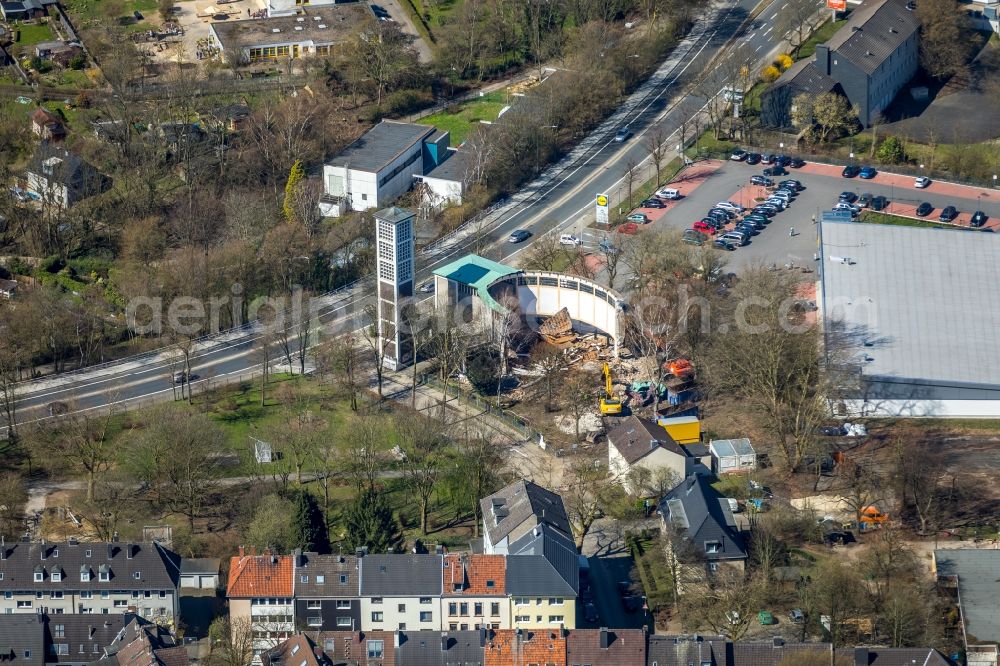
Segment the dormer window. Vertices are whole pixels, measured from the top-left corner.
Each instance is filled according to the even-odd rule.
[[[110,578],[110,567],[105,564],[100,566],[98,574],[99,574],[99,582],[109,582]]]
[[[86,565],[82,565],[80,573],[80,582],[91,582],[91,571]]]
[[[52,552],[52,556],[53,558],[57,558],[59,556],[59,552],[58,548],[53,548]]]
[[[45,574],[44,569],[40,566],[35,568],[34,573],[34,582],[39,583],[44,582]]]
[[[57,570],[51,573],[51,578],[52,582],[61,582],[62,578],[62,572]]]
[[[705,544],[705,552],[711,554],[715,554],[721,552],[721,544],[717,541],[706,541]]]
[[[133,578],[136,580],[140,580],[141,578],[141,572],[137,571],[133,573]]]

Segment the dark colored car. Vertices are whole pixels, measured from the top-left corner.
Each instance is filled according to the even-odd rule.
[[[860,168],[855,165],[849,165],[844,168],[842,172],[842,176],[846,178],[853,178],[857,176],[860,172]]]
[[[766,168],[762,172],[764,176],[780,176],[787,175],[787,171],[784,167],[778,166],[774,166]]]
[[[652,198],[644,200],[640,203],[640,207],[647,208],[661,209],[667,207],[660,199],[656,198]]]
[[[751,226],[755,229],[760,230],[766,226],[766,222],[764,222],[758,217],[747,217],[737,225],[746,225]]]
[[[599,618],[598,613],[596,607],[593,603],[587,603],[584,608],[584,614],[585,620],[589,623],[596,623]]]
[[[791,157],[784,155],[778,155],[775,160],[774,163],[779,166],[783,167],[787,167],[791,165]]]
[[[977,228],[981,227],[987,222],[988,216],[982,211],[976,211],[972,216],[970,223],[971,226]]]
[[[866,166],[860,169],[858,176],[862,179],[871,179],[877,175],[877,171],[874,167]]]
[[[858,198],[857,194],[853,192],[847,191],[843,191],[839,196],[839,201],[849,203],[854,203]]]
[[[949,205],[942,210],[939,216],[939,220],[945,222],[951,222],[957,217],[958,213],[956,207]]]
[[[733,251],[736,249],[736,245],[722,238],[718,238],[713,241],[712,246],[717,249],[728,251]]]
[[[793,157],[788,165],[793,168],[800,168],[805,166],[805,161],[799,158],[795,158]]]
[[[788,179],[780,182],[779,185],[781,187],[785,187],[799,191],[804,189],[800,181],[793,179]]]
[[[736,149],[731,152],[730,159],[734,161],[741,161],[747,158],[747,152],[741,149]]]
[[[768,186],[772,186],[774,184],[773,180],[760,175],[755,175],[751,177],[750,181],[752,185]]]
[[[683,243],[695,245],[703,245],[707,241],[708,237],[707,235],[694,229],[689,229],[684,231],[682,238]]]
[[[775,208],[758,206],[751,211],[753,215],[754,214],[762,215],[770,218],[774,216],[777,212]]]
[[[508,239],[508,243],[518,243],[528,239],[531,235],[531,233],[525,230],[514,230],[510,235]]]
[[[713,207],[708,211],[709,215],[720,213],[724,215],[728,219],[732,219],[736,214],[732,212],[723,208]]]
[[[889,201],[885,196],[879,195],[872,198],[870,206],[872,210],[877,211],[881,211],[885,209],[888,205]]]
[[[924,217],[930,214],[934,209],[932,205],[928,202],[923,202],[917,207],[916,212],[916,216]]]
[[[746,163],[749,165],[755,165],[760,163],[762,158],[760,154],[756,153],[749,153],[746,157]]]
[[[858,200],[858,204],[862,207],[870,207],[873,196],[871,193],[863,193]]]
[[[631,136],[631,132],[628,126],[623,126],[617,130],[614,140],[616,142],[624,142]]]
[[[773,164],[775,161],[777,156],[773,154],[766,154],[762,156],[761,164]]]
[[[740,222],[733,228],[739,232],[745,232],[747,235],[752,236],[758,235],[760,232],[756,227],[749,223]]]

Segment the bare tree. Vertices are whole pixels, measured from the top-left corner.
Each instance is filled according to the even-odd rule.
[[[72,410],[62,417],[50,434],[55,450],[72,465],[83,470],[86,476],[86,501],[94,500],[94,489],[99,478],[113,466],[117,449],[114,444],[112,434],[115,412],[112,408],[103,413],[76,410]]]
[[[447,475],[447,488],[457,507],[465,507],[473,516],[473,536],[478,538],[482,518],[480,500],[501,487],[504,480],[503,470],[505,463],[502,453],[503,449],[484,437],[476,437],[458,442],[455,453],[456,462]]]
[[[357,417],[353,429],[354,435],[350,440],[346,451],[348,473],[356,483],[359,492],[374,490],[379,473],[386,462],[386,455],[384,451],[385,431],[384,424],[379,417],[372,415]]]
[[[606,502],[606,496],[613,481],[609,476],[607,468],[596,459],[585,457],[580,457],[569,466],[566,490],[562,494],[577,550],[581,551],[585,539],[595,521],[602,515]]]
[[[627,189],[627,206],[630,210],[633,205],[633,188],[636,181],[639,176],[638,167],[638,163],[635,159],[630,157],[626,162],[623,172],[623,177],[625,181]]]
[[[364,313],[368,323],[362,327],[362,337],[373,355],[373,368],[376,374],[378,396],[380,401],[383,397],[383,389],[385,364],[390,338],[380,336],[378,311],[376,304],[369,304],[365,306]]]
[[[536,347],[532,355],[532,365],[540,374],[535,391],[543,401],[546,412],[555,411],[554,397],[565,373],[569,366],[563,351],[549,345],[541,345]]]
[[[360,375],[362,362],[360,350],[356,339],[351,336],[341,336],[328,339],[317,349],[316,354],[317,364],[333,377],[335,385],[348,394],[352,411],[358,412],[358,397],[362,387]]]
[[[428,419],[409,416],[404,419],[402,417],[397,420],[397,429],[400,435],[401,448],[405,456],[401,464],[404,480],[417,502],[421,535],[428,535],[428,518],[431,500],[442,471],[443,463],[442,454],[445,444],[438,422]]]
[[[253,622],[249,616],[237,617],[228,614],[218,616],[212,623],[209,629],[211,651],[207,659],[209,666],[244,666],[253,660],[255,643]]]
[[[719,570],[684,597],[684,604],[689,622],[708,627],[715,633],[724,634],[736,642],[744,637],[757,619],[757,613],[761,606],[762,598],[761,587],[756,580],[747,581],[743,572],[722,565]]]
[[[667,145],[668,133],[664,126],[660,123],[656,123],[645,135],[645,146],[655,167],[655,183],[659,185],[663,162],[666,158],[668,149]]]

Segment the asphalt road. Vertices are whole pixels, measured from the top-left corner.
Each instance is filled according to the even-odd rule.
[[[738,37],[740,43],[762,58],[776,52],[781,37],[766,25],[776,17],[784,0],[772,0],[758,16],[770,17],[750,25],[747,19],[757,2],[753,0],[736,0],[705,7],[703,20],[653,77],[608,120],[562,162],[552,167],[513,202],[492,226],[489,235],[504,260],[529,245],[512,246],[503,241],[513,229],[527,229],[536,237],[571,227],[592,206],[595,193],[614,190],[622,180],[623,164],[644,160],[649,154],[642,144],[643,133],[656,120],[671,132],[705,105],[705,100],[695,95],[685,95],[685,88],[701,70],[710,71],[720,89],[724,82],[716,60],[729,40]],[[180,368],[179,357],[160,354],[137,360],[126,359],[108,367],[26,382],[18,388],[18,422],[47,418],[47,406],[56,401],[66,403],[73,410],[101,409],[111,404],[170,398],[174,390],[170,375]],[[212,339],[192,354],[192,367],[202,383],[235,381],[260,367],[256,349],[259,332],[253,331]],[[356,330],[362,325],[360,318],[367,292],[364,284],[326,299],[317,314],[320,325],[339,331]],[[469,243],[453,243],[449,251],[423,257],[423,266],[417,271],[417,284],[428,278],[433,270],[467,251]],[[621,124],[628,124],[634,135],[624,144],[614,142],[615,131]]]

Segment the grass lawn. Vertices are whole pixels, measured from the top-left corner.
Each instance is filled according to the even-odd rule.
[[[941,222],[926,220],[921,220],[895,215],[865,210],[861,214],[859,218],[861,222],[876,224],[895,226],[901,226],[925,228],[941,227],[948,228],[952,226]]]
[[[104,15],[101,3],[96,0],[68,0],[64,4],[71,17],[84,24],[89,21]],[[123,6],[122,17],[132,18],[132,13],[136,10],[140,11],[147,20],[153,17],[157,12],[157,0],[127,0]],[[126,30],[135,29],[145,29],[149,27],[145,21],[137,23],[131,23],[125,26]]]
[[[700,154],[705,153],[714,156],[724,155],[726,157],[736,146],[736,144],[727,140],[716,139],[711,129],[700,136],[695,144],[687,149],[687,153],[689,157],[696,157]]]
[[[830,39],[833,35],[846,21],[846,19],[833,22],[827,19],[792,55],[795,60],[800,60],[812,56],[815,52],[816,45],[823,43]]]
[[[419,123],[434,126],[451,134],[450,142],[452,146],[458,146],[463,142],[474,124],[482,120],[493,121],[498,117],[500,110],[506,105],[506,94],[501,91],[496,91],[451,107],[441,112],[422,118]]]
[[[16,28],[19,32],[19,36],[18,43],[22,45],[30,45],[53,40],[54,36],[47,22],[33,25],[21,25]]]
[[[413,0],[414,5],[433,30],[444,25],[453,14],[461,8],[464,0]]]

